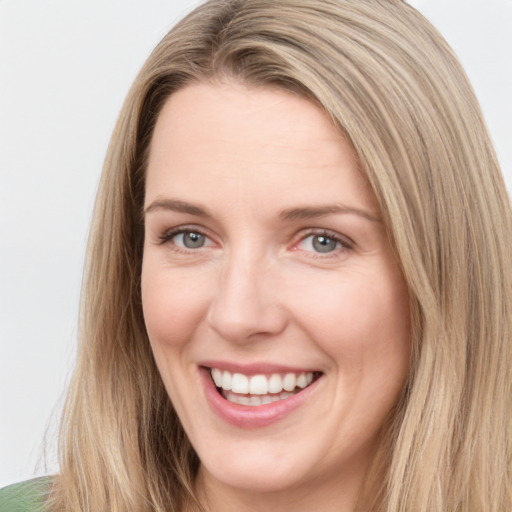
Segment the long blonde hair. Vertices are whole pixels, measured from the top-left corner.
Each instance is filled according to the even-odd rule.
[[[141,220],[146,157],[155,121],[165,100],[176,90],[192,82],[227,76],[252,85],[275,86],[303,95],[323,108],[351,143],[377,197],[411,296],[413,353],[409,378],[395,412],[383,432],[382,447],[363,500],[367,512],[504,512],[512,509],[511,460],[512,283],[511,263],[512,221],[508,197],[476,98],[456,57],[441,36],[418,12],[400,0],[210,0],[187,16],[157,46],[135,81],[123,107],[110,144],[95,207],[82,298],[81,337],[77,366],[65,409],[61,434],[61,474],[56,478],[49,504],[53,511],[111,512],[180,511],[188,500],[194,500],[193,482],[198,462],[163,387],[152,356],[143,321],[139,286],[144,232]]]

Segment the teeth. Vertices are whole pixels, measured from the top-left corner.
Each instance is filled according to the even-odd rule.
[[[232,377],[230,373],[226,371],[222,374],[221,386],[220,384],[218,387],[222,387],[222,389],[229,390],[233,389],[232,388]]]
[[[250,406],[255,406],[264,405],[273,402],[286,399],[294,395],[294,393],[287,392],[285,391],[273,396],[269,395],[262,396],[254,395],[249,396],[236,394],[231,391],[226,391],[228,392],[223,393],[224,398],[230,402],[241,405]]]
[[[263,375],[255,375],[250,378],[249,383],[249,393],[257,395],[264,395],[268,393],[268,382],[267,378]]]
[[[287,373],[289,374],[286,374],[283,380],[283,387],[286,391],[290,391],[290,392],[294,390],[296,386],[296,382],[297,380],[295,374],[291,373]]]
[[[278,393],[282,391],[282,380],[280,375],[278,374],[274,374],[270,377],[268,385],[268,389],[270,393]]]
[[[306,375],[303,373],[301,373],[298,377],[296,381],[297,386],[303,389],[303,388],[307,387],[308,384]]]
[[[256,395],[257,396],[251,396],[249,399],[249,405],[253,406],[257,406],[262,404],[262,399],[261,397]]]
[[[238,399],[238,403],[241,405],[249,406],[251,405],[250,400],[250,398],[246,396],[239,396]],[[235,395],[232,393],[233,396],[238,396],[236,395]]]
[[[235,373],[232,377],[231,384],[231,389],[234,393],[245,394],[249,394],[249,381],[248,377],[244,375],[239,373]],[[224,377],[223,380],[224,382]]]
[[[222,373],[219,369],[215,368],[212,368],[211,373],[211,375],[217,387],[223,387],[222,384]]]
[[[313,372],[309,372],[278,374],[265,375],[261,374],[249,376],[239,373],[232,374],[228,371],[223,371],[217,368],[211,368],[211,375],[216,386],[222,389],[224,392],[231,391],[231,393],[222,393],[230,401],[236,401],[228,398],[238,395],[251,395],[244,397],[238,397],[236,403],[240,403],[244,405],[263,405],[270,402],[283,399],[293,395],[297,388],[303,389],[312,383],[314,377]]]

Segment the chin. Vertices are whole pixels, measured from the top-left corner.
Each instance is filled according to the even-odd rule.
[[[277,460],[271,456],[263,458],[260,452],[259,456],[238,456],[235,460],[225,459],[222,463],[202,464],[204,476],[227,487],[247,493],[277,493],[284,492],[302,485],[305,479],[301,465],[298,461]]]

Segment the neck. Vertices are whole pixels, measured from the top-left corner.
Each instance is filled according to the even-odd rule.
[[[270,510],[274,512],[309,512],[313,510],[320,510],[324,512],[355,512],[359,492],[362,486],[366,467],[362,468],[351,466],[350,470],[343,474],[337,475],[335,479],[324,479],[320,481],[306,482],[298,482],[292,487],[281,490],[268,491],[248,488],[244,489],[234,488],[216,480],[205,468],[201,466],[196,481],[196,492],[203,509],[198,509],[195,505],[187,508],[185,512],[223,512],[227,510],[237,510],[237,512],[260,512]]]

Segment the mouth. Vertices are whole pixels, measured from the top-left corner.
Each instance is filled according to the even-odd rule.
[[[218,393],[226,400],[234,404],[246,406],[260,406],[289,399],[306,389],[318,379],[322,374],[321,372],[311,371],[248,375],[241,373],[234,373],[213,367],[209,369],[211,378],[214,383]]]

